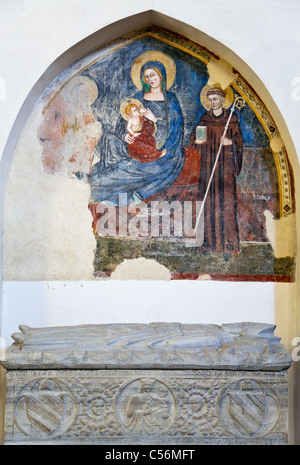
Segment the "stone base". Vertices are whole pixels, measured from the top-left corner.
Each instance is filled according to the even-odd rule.
[[[5,444],[104,444],[108,445],[137,444],[165,445],[230,444],[287,444],[287,371],[272,372],[254,371],[195,370],[117,370],[7,370],[7,387]]]

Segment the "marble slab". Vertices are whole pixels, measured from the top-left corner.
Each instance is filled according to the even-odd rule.
[[[7,372],[7,391],[5,444],[104,444],[108,445],[141,444],[181,445],[212,444],[287,444],[287,372],[256,372],[205,370],[14,370]]]

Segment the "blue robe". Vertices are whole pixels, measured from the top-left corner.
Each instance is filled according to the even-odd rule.
[[[183,131],[183,116],[178,100],[172,92],[164,91],[164,101],[151,101],[143,99],[143,91],[139,91],[134,97],[140,101],[145,108],[149,108],[157,118],[163,118],[157,121],[157,130],[155,136],[158,150],[167,149],[167,154],[157,160],[147,163],[143,163],[129,157],[127,148],[127,144],[124,140],[126,133],[126,121],[120,121],[114,133],[108,132],[103,134],[96,149],[101,160],[93,166],[89,179],[91,186],[92,202],[111,201],[118,206],[120,194],[127,194],[127,203],[132,203],[135,198],[144,199],[171,186],[179,175],[183,167],[185,154],[182,147]]]

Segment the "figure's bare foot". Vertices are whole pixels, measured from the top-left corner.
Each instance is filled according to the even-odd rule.
[[[167,150],[165,148],[161,153],[160,158],[166,155],[167,154]]]

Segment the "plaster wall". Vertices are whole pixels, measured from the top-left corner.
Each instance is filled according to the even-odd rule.
[[[156,21],[189,37],[197,35],[199,42],[234,63],[238,56],[239,70],[249,81],[261,96],[277,123],[291,160],[298,196],[300,139],[298,128],[300,113],[300,92],[296,89],[300,82],[300,38],[297,19],[300,12],[298,0],[279,1],[230,1],[226,3],[220,0],[206,1],[193,0],[168,2],[163,0],[121,2],[117,0],[108,2],[92,0],[67,0],[63,3],[56,0],[1,0],[1,39],[0,76],[3,84],[0,99],[0,148],[2,168],[0,183],[2,196],[11,163],[11,156],[17,144],[17,138],[30,113],[36,97],[62,69],[86,52],[80,41],[118,20],[149,10],[156,10]],[[1,344],[2,348],[11,343],[10,334],[16,330],[18,325],[47,326],[89,323],[171,321],[206,323],[223,323],[239,321],[253,321],[275,323],[287,349],[291,350],[293,337],[300,335],[298,308],[298,275],[296,284],[272,283],[197,281],[156,281],[151,274],[147,281],[91,281],[89,273],[81,280],[69,271],[69,281],[60,276],[58,281],[46,274],[43,280],[27,280],[25,275],[21,280],[5,279],[3,285]],[[140,27],[146,19],[138,17],[127,24],[133,28]],[[297,230],[299,236],[300,226],[297,218]],[[26,193],[21,193],[23,199],[26,203]],[[74,47],[67,56],[62,54]],[[293,394],[290,405],[294,406]],[[291,425],[291,436],[295,428]]]

